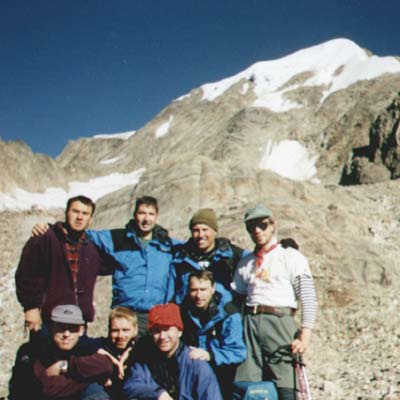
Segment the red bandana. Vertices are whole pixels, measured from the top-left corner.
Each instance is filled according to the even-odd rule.
[[[256,257],[256,269],[260,268],[261,264],[262,266],[263,260],[265,255],[274,249],[279,245],[279,242],[276,243],[266,249],[263,247],[259,248],[255,248],[254,253]]]

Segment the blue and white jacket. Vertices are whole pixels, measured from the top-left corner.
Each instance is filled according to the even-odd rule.
[[[135,220],[131,220],[124,229],[103,230],[101,231],[87,230],[88,237],[98,247],[114,258],[117,263],[113,276],[113,291],[112,306],[125,306],[139,312],[146,312],[155,305],[169,302],[172,298],[174,293],[174,282],[172,274],[172,251],[173,241],[168,235],[168,231],[158,225],[154,227],[152,240],[144,247],[137,236]]]
[[[199,311],[193,304],[188,296],[181,306],[181,312],[184,325],[184,332],[181,340],[187,345],[201,348],[209,352],[211,357],[210,363],[218,367],[225,365],[234,365],[239,364],[245,360],[247,352],[243,337],[243,327],[241,314],[234,304],[231,302],[232,298],[230,294],[216,283],[216,291],[207,310]]]
[[[231,291],[231,285],[237,264],[242,257],[248,254],[248,251],[242,249],[232,244],[228,239],[222,238],[217,238],[215,242],[215,248],[208,254],[199,254],[191,238],[186,243],[175,246],[175,252],[173,262],[174,269],[173,272],[175,280],[175,302],[180,305],[187,294],[188,288],[188,281],[189,275],[193,272],[206,269],[212,272],[216,282],[220,283],[226,290]]]

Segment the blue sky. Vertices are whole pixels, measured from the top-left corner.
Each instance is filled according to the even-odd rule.
[[[379,55],[400,55],[398,20],[400,13],[400,0],[155,0],[0,0],[0,136],[3,141],[23,139],[34,151],[57,156],[71,139],[103,133],[115,133],[139,129],[174,99],[205,83],[216,81],[239,72],[255,62],[274,59],[333,38],[345,37]]]

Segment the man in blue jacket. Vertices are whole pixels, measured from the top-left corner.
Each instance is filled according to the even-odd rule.
[[[237,365],[244,361],[246,357],[246,347],[243,337],[243,328],[241,315],[231,301],[232,297],[221,285],[215,283],[213,275],[210,271],[196,271],[189,276],[189,292],[181,307],[182,316],[184,324],[183,342],[192,347],[189,356],[193,359],[199,359],[208,361],[216,373],[225,400],[232,399],[232,384]]]
[[[135,350],[136,361],[132,367],[123,387],[125,397],[129,399],[186,400],[222,400],[220,389],[214,373],[208,363],[202,360],[189,358],[190,349],[179,340],[182,335],[183,325],[179,308],[175,303],[155,305],[149,312],[148,325],[152,337],[144,337],[138,343]]]
[[[172,298],[174,293],[174,283],[172,275],[172,240],[169,236],[167,230],[156,224],[159,212],[157,201],[154,197],[148,196],[137,198],[133,217],[123,229],[104,230],[98,231],[89,230],[88,235],[90,239],[96,246],[112,256],[117,263],[113,276],[113,288],[112,307],[119,306],[129,307],[137,313],[139,332],[139,336],[144,336],[146,329],[148,312],[152,306],[169,302]]]
[[[210,208],[204,208],[197,211],[190,220],[189,226],[191,233],[191,237],[186,243],[175,246],[174,262],[173,260],[176,290],[175,302],[181,304],[188,291],[188,279],[190,274],[195,271],[208,270],[213,273],[215,281],[221,284],[226,289],[230,292],[233,278],[237,263],[247,252],[231,243],[228,239],[217,237],[218,227],[218,221],[214,210]]]

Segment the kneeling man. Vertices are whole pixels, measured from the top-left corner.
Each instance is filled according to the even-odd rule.
[[[201,359],[209,361],[216,374],[225,400],[232,399],[232,384],[237,365],[244,361],[246,357],[246,346],[243,339],[243,328],[241,315],[236,307],[232,302],[231,294],[224,289],[222,285],[215,283],[212,271],[196,271],[189,276],[189,293],[181,307],[184,326],[183,342],[192,347],[189,356],[193,359]]]
[[[135,349],[136,360],[127,377],[123,389],[127,399],[187,400],[191,399],[214,400],[222,400],[220,389],[214,373],[206,361],[200,360],[194,360],[189,357],[190,349],[181,342],[183,327],[179,306],[169,303],[154,306],[149,312],[148,321],[148,328],[152,336],[142,338],[138,343]]]

